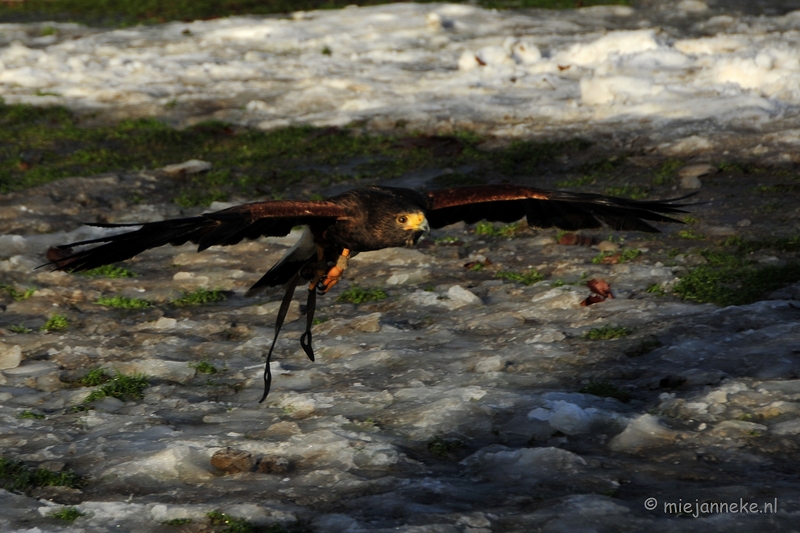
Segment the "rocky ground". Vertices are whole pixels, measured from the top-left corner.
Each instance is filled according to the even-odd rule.
[[[534,33],[552,80],[567,88],[552,101],[581,113],[558,123],[515,117],[541,140],[583,137],[595,144],[542,156],[542,164],[524,168],[513,143],[501,111],[481,122],[469,105],[435,95],[453,108],[435,107],[413,132],[381,112],[345,107],[327,125],[363,119],[348,130],[323,129],[310,136],[346,131],[366,136],[392,127],[425,149],[465,149],[464,131],[486,135],[476,151],[508,150],[503,165],[428,168],[385,180],[354,170],[365,158],[349,155],[281,188],[224,197],[233,201],[332,194],[350,186],[377,183],[423,187],[509,180],[530,185],[664,198],[698,192],[682,225],[661,225],[660,235],[601,231],[573,234],[499,225],[453,226],[435,232],[416,247],[358,255],[340,285],[318,300],[314,363],[300,349],[306,302],[298,295],[276,346],[271,394],[261,405],[262,371],[282,291],[246,300],[242,295],[293,243],[299,233],[197,252],[190,246],[157,249],[88,277],[38,269],[49,246],[98,236],[104,231],[81,222],[144,222],[199,213],[207,209],[175,201],[183,187],[205,183],[180,173],[136,169],[64,179],[25,190],[11,182],[49,158],[19,158],[8,164],[0,206],[0,483],[0,530],[32,532],[285,532],[394,531],[421,533],[682,531],[796,531],[800,509],[800,302],[798,186],[796,48],[800,16],[785,11],[728,16],[716,4],[685,0],[641,10],[608,8],[536,16],[492,13],[490,28],[477,10],[454,27],[446,18],[404,17],[408,4],[385,9],[418,29],[391,38],[422,36],[423,60],[449,38],[444,66],[430,73],[470,83],[463,99],[535,112],[550,108],[494,97],[513,83],[540,80],[506,53],[507,19]],[[190,92],[218,100],[227,90],[224,62],[242,54],[232,36],[228,47],[191,55],[193,39],[231,20],[169,25],[72,35],[65,24],[52,36],[35,27],[3,26],[6,102],[75,103],[66,87],[89,87],[67,70],[105,76],[113,71],[85,54],[66,62],[74,47],[119,58],[151,45],[158,49],[141,64],[168,78],[181,71],[166,54],[219,69],[219,94],[189,83]],[[369,32],[375,42],[395,43],[342,11],[294,17],[310,36],[286,69],[314,96],[318,88],[294,63],[320,64],[320,77],[331,77],[329,61],[348,75],[363,73],[361,50],[343,56],[329,41],[326,20]],[[225,113],[197,110],[188,95],[132,88],[131,94],[149,94],[144,114],[170,121],[215,118],[253,126],[276,117],[315,123],[295,108],[221,100]],[[583,42],[608,53],[579,70],[557,62],[559,51],[579,53]],[[576,91],[591,81],[607,83],[608,102]],[[254,53],[239,59],[270,69],[285,56]],[[607,25],[635,36],[641,48],[606,38]],[[471,31],[495,31],[468,43],[477,63],[458,64]],[[614,297],[581,306],[603,280]],[[531,76],[485,85],[511,68]],[[703,78],[722,64],[740,78]],[[110,120],[131,110],[107,101]],[[533,101],[551,90],[529,84]],[[386,21],[377,7],[362,20]],[[39,73],[65,76],[39,85]],[[686,55],[674,70],[663,61]]]
[[[800,490],[796,467],[800,429],[800,288],[791,286],[762,296],[753,304],[723,307],[686,301],[671,293],[678,280],[708,261],[700,252],[712,242],[738,235],[749,242],[796,234],[798,211],[791,203],[791,189],[767,199],[752,193],[752,175],[725,172],[683,181],[684,186],[702,186],[688,226],[667,225],[656,235],[583,232],[579,240],[550,231],[454,226],[435,232],[415,249],[394,249],[356,256],[344,282],[319,301],[315,331],[316,363],[308,362],[299,345],[304,300],[294,304],[278,343],[272,392],[260,405],[262,359],[272,337],[280,291],[250,300],[241,295],[290,246],[297,234],[195,253],[191,246],[151,250],[122,265],[134,276],[112,271],[93,277],[37,270],[49,245],[91,237],[102,230],[78,226],[78,220],[155,220],[180,214],[174,203],[125,205],[132,191],[148,192],[172,179],[158,171],[70,179],[4,197],[1,208],[3,311],[0,315],[0,417],[6,485],[17,490],[0,492],[4,531],[238,531],[406,531],[423,532],[556,531],[744,531],[755,527],[789,531],[796,527]],[[760,266],[795,262],[796,252],[766,248],[747,257]],[[608,281],[615,298],[581,307],[592,279]],[[198,289],[216,290],[221,300],[191,307],[170,303]],[[150,303],[143,309],[119,309],[97,301],[118,296]],[[340,300],[356,287],[387,298],[356,304]],[[785,172],[772,170],[757,177],[768,189],[786,181]],[[709,507],[713,504],[746,504],[747,513]],[[779,212],[755,206],[789,201]],[[545,279],[531,283],[531,268]],[[137,389],[135,375],[147,376]]]

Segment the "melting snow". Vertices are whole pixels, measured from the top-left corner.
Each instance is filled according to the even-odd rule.
[[[192,105],[216,101],[214,116],[265,129],[296,123],[336,126],[367,119],[376,127],[391,126],[400,118],[415,127],[480,127],[503,135],[527,135],[560,128],[649,128],[655,123],[709,121],[713,126],[757,126],[796,111],[800,102],[800,12],[760,18],[713,16],[695,8],[703,2],[682,2],[667,15],[639,12],[627,7],[596,7],[573,11],[498,12],[465,5],[403,4],[293,14],[285,18],[240,17],[103,31],[58,23],[59,36],[37,37],[32,25],[0,24],[0,93],[8,102],[61,103],[78,109],[125,108],[134,113],[165,115],[172,113],[205,114]]]

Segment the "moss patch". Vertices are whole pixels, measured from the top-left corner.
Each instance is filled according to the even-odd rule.
[[[96,304],[119,309],[144,309],[149,307],[153,304],[146,300],[121,296],[116,296],[112,297],[101,297],[96,300]]]
[[[195,368],[198,373],[209,374],[215,374],[219,372],[219,371],[215,366],[211,364],[206,361],[202,361],[199,363],[189,365],[194,368]]]
[[[74,488],[79,488],[86,485],[86,479],[71,471],[53,472],[45,469],[30,467],[19,461],[4,458],[0,456],[0,485],[9,490],[21,492],[27,492],[37,487],[50,486],[62,486]]]
[[[543,275],[534,269],[532,269],[527,272],[523,272],[501,271],[496,273],[496,278],[504,279],[521,283],[525,285],[530,285],[536,283],[545,279],[544,275]]]
[[[366,289],[356,286],[352,286],[352,287],[344,291],[338,296],[336,301],[357,304],[373,301],[378,301],[386,299],[388,296],[382,289]]]
[[[189,21],[199,19],[210,19],[235,15],[284,13],[303,10],[343,8],[348,5],[368,6],[388,3],[392,0],[271,0],[267,2],[260,0],[176,0],[172,2],[164,2],[157,0],[116,0],[112,2],[98,2],[94,0],[26,0],[22,2],[10,2],[0,3],[0,14],[4,19],[21,20],[66,20],[97,24],[120,26],[161,23],[169,21]],[[527,8],[568,9],[584,6],[613,4],[618,5],[630,5],[632,0],[478,0],[478,6],[503,9]],[[58,30],[50,25],[40,31],[43,36],[56,34]],[[454,0],[453,3],[465,3],[465,0]],[[320,52],[326,54],[326,46]]]
[[[36,292],[36,288],[30,288],[20,291],[11,285],[5,284],[0,284],[0,291],[4,292],[11,296],[14,301],[20,301],[25,300],[31,297]]]
[[[463,443],[457,439],[446,439],[437,436],[430,439],[427,444],[428,450],[434,455],[442,459],[446,459],[450,457],[451,453],[455,452],[463,447]]]
[[[74,507],[63,507],[58,511],[54,512],[51,516],[60,520],[69,521],[73,521],[80,517],[86,514]]]
[[[123,400],[138,399],[142,398],[142,392],[148,385],[147,378],[141,374],[137,374],[130,376],[123,375],[118,372],[115,376],[107,380],[96,390],[91,393],[84,401],[86,403],[101,399],[108,396]]]
[[[736,255],[716,253],[706,251],[701,254],[709,260],[708,264],[696,268],[682,276],[672,291],[684,299],[705,303],[712,303],[722,306],[747,304],[757,301],[770,292],[800,280],[800,263],[794,262],[782,265],[774,265],[760,266],[751,261],[747,261]]]
[[[136,274],[125,268],[112,265],[103,265],[103,266],[81,272],[78,274],[90,277],[101,277],[113,279],[134,277]]]
[[[601,397],[609,397],[617,399],[623,402],[628,402],[631,397],[630,393],[615,386],[607,382],[601,381],[593,381],[586,385],[580,388],[578,392]]]
[[[616,326],[606,325],[599,328],[591,328],[584,336],[585,338],[591,340],[608,340],[620,338],[630,335],[633,332],[628,328],[621,326]]]
[[[254,526],[245,519],[233,517],[219,511],[212,511],[206,514],[212,526],[224,526],[222,529],[216,530],[220,533],[251,533],[255,531]]]
[[[69,326],[69,322],[66,316],[55,314],[54,313],[40,329],[45,332],[52,332],[63,331]]]
[[[226,300],[225,295],[218,289],[211,290],[203,289],[201,288],[189,293],[185,293],[179,298],[170,302],[175,306],[180,307],[204,305],[210,303]]]
[[[91,125],[64,107],[38,107],[20,104],[6,105],[0,99],[0,194],[45,184],[68,176],[83,176],[142,168],[156,169],[190,159],[201,159],[214,165],[209,172],[163,180],[160,190],[183,208],[209,205],[214,201],[270,195],[275,199],[282,199],[288,190],[312,189],[344,182],[355,183],[363,179],[393,179],[415,172],[467,167],[473,169],[467,174],[441,174],[433,183],[436,188],[484,183],[494,179],[533,175],[563,155],[573,156],[586,149],[590,144],[581,140],[544,142],[516,140],[504,149],[484,151],[478,147],[486,139],[473,132],[462,131],[446,136],[434,136],[408,131],[400,127],[391,132],[379,134],[365,133],[357,126],[344,128],[299,126],[264,132],[215,121],[205,122],[180,130],[152,118],[122,120],[115,124]],[[91,271],[89,275],[109,277],[130,277],[129,271],[110,266]],[[136,193],[128,200],[134,204],[142,199]]]
[[[17,418],[22,419],[44,419],[47,417],[43,414],[34,412],[29,410],[26,410],[17,415]]]

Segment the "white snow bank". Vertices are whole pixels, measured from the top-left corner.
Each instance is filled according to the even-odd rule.
[[[428,4],[397,4],[372,7],[297,13],[290,19],[241,17],[104,31],[89,30],[79,33],[73,25],[57,25],[59,37],[43,41],[25,24],[3,24],[7,45],[0,48],[0,93],[8,102],[61,103],[77,108],[127,107],[145,110],[149,114],[177,115],[194,102],[213,100],[224,106],[214,116],[265,129],[296,123],[339,125],[371,118],[386,126],[400,119],[414,125],[448,128],[482,125],[497,134],[526,135],[547,128],[610,121],[636,123],[629,118],[663,121],[716,119],[717,123],[758,124],[800,104],[800,16],[762,17],[739,23],[712,18],[696,26],[717,36],[671,40],[657,29],[609,30],[640,14],[629,8],[594,8],[572,11],[497,12],[464,5]],[[639,27],[652,25],[651,21],[639,20]]]

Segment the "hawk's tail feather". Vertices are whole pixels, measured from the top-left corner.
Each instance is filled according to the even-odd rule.
[[[252,285],[244,295],[246,297],[251,297],[260,293],[267,288],[282,285],[288,282],[303,269],[304,266],[315,259],[314,255],[301,260],[293,260],[281,261],[268,270],[256,283]]]
[[[274,265],[245,293],[245,297],[253,296],[259,293],[264,289],[268,287],[273,287],[287,283],[305,267],[310,261],[314,261],[317,256],[317,247],[312,233],[307,226],[302,235],[291,249]]]

